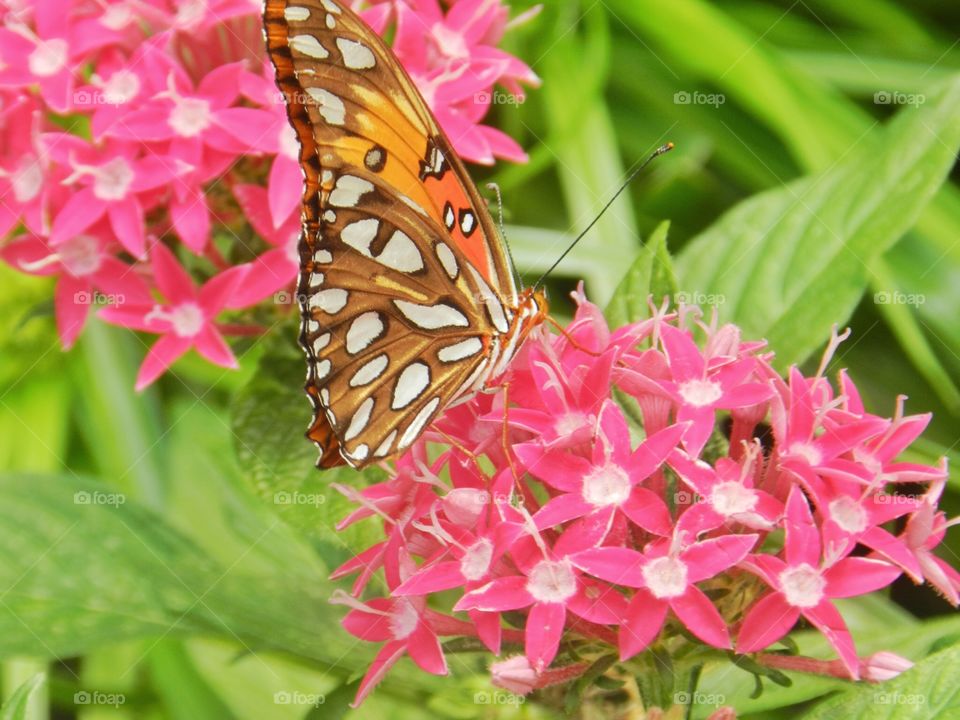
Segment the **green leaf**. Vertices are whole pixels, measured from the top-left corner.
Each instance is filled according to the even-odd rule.
[[[616,327],[640,320],[649,316],[648,297],[653,294],[655,304],[665,295],[673,295],[676,289],[676,282],[667,245],[670,221],[663,221],[649,237],[616,289],[605,310],[606,317],[611,326]]]
[[[344,533],[334,530],[335,523],[351,512],[350,502],[329,486],[335,482],[353,486],[381,476],[375,467],[362,474],[348,467],[319,471],[315,466],[317,455],[315,446],[303,435],[313,412],[303,390],[304,359],[291,334],[278,333],[278,339],[264,354],[252,379],[233,401],[231,422],[239,465],[255,493],[284,521],[314,541],[331,568],[374,542],[374,538],[365,527],[348,528]]]
[[[826,720],[832,718],[844,718],[848,720],[899,720],[909,718],[946,718],[957,717],[960,712],[960,685],[956,682],[960,672],[960,643],[936,653],[916,664],[912,669],[892,680],[876,685],[864,684],[826,700],[801,716],[805,720]]]
[[[272,574],[243,572],[240,568],[220,564],[153,513],[139,507],[112,488],[77,477],[0,474],[0,587],[5,588],[4,602],[0,606],[0,657],[27,656],[69,656],[126,639],[204,633],[226,637],[248,648],[273,648],[334,664],[347,640],[338,630],[334,614],[327,602],[332,588],[305,566],[299,574],[288,564]],[[360,660],[341,663],[341,674],[362,666]]]
[[[40,673],[29,680],[20,685],[3,705],[0,709],[0,720],[29,720],[29,706],[32,699],[36,696],[37,692],[42,686],[46,679],[44,674]]]
[[[719,295],[726,319],[741,324],[747,337],[767,337],[781,367],[804,360],[829,334],[831,325],[847,320],[869,283],[869,264],[909,229],[949,172],[960,144],[960,81],[953,81],[921,108],[905,108],[884,132],[880,143],[867,143],[881,150],[857,155],[816,176],[808,177],[746,200],[725,215],[713,226],[690,243],[678,260],[680,287],[693,292]]]

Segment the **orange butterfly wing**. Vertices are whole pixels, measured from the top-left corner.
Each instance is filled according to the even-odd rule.
[[[303,318],[301,340],[308,357],[307,391],[316,412],[308,434],[321,451],[320,468],[348,463],[358,468],[406,449],[436,415],[456,399],[482,386],[516,349],[529,327],[543,318],[542,302],[518,297],[511,264],[500,243],[493,221],[462,165],[413,84],[387,46],[349,8],[333,0],[268,0],[264,13],[268,49],[301,147],[300,161],[305,177],[299,294]]]

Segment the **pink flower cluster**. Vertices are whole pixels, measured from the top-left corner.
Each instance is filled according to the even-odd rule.
[[[260,0],[40,0],[3,3],[0,30],[0,259],[21,272],[56,277],[55,310],[58,332],[65,349],[74,344],[94,306],[106,321],[160,336],[140,370],[137,388],[147,386],[191,346],[210,362],[229,368],[237,364],[223,333],[251,333],[259,330],[226,315],[254,306],[294,283],[298,268],[297,244],[302,178],[297,162],[297,144],[263,49]],[[507,9],[497,0],[458,0],[446,11],[434,0],[383,0],[363,4],[365,18],[380,32],[392,27],[397,51],[464,159],[491,164],[496,156],[519,161],[526,157],[513,140],[483,124],[495,82],[519,93],[519,83],[536,84],[537,78],[526,65],[495,47],[507,28]]]
[[[840,337],[834,337],[818,374],[807,378],[794,367],[785,380],[773,369],[761,343],[743,341],[735,325],[704,324],[692,308],[656,311],[651,319],[613,331],[580,292],[576,317],[562,336],[543,332],[529,341],[503,381],[503,392],[482,395],[451,410],[399,462],[390,479],[362,490],[337,488],[360,505],[341,525],[373,517],[383,524],[384,539],[337,569],[335,577],[358,574],[351,595],[339,591],[333,601],[351,606],[343,625],[359,639],[384,643],[360,687],[360,702],[404,653],[428,673],[447,673],[439,637],[465,635],[494,653],[524,651],[492,665],[494,683],[519,693],[568,681],[586,671],[598,645],[624,662],[665,639],[683,634],[703,647],[754,654],[773,646],[802,619],[823,633],[837,653],[845,677],[879,678],[877,662],[858,658],[851,635],[833,601],[883,589],[904,572],[916,583],[928,582],[956,606],[960,600],[960,574],[933,552],[950,524],[936,507],[947,478],[945,461],[938,467],[900,462],[897,458],[926,428],[930,415],[904,416],[902,397],[892,419],[867,413],[852,380],[841,371],[838,391],[822,375]],[[388,596],[364,601],[368,581],[382,569]]]

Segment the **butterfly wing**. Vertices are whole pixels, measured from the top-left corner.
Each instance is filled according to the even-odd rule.
[[[320,467],[329,467],[347,462],[358,467],[406,449],[437,414],[459,396],[479,386],[498,363],[501,336],[509,331],[517,296],[511,265],[499,242],[494,223],[462,165],[413,84],[387,46],[349,8],[333,0],[268,0],[265,10],[267,44],[300,146],[305,181],[300,290],[303,317],[301,340],[308,357],[307,390],[316,412],[308,435],[321,449]]]

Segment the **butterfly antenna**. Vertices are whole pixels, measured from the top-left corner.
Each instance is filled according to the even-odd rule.
[[[505,233],[504,215],[501,190],[498,184],[493,182],[485,184],[487,188],[496,194],[498,207],[498,225],[501,237],[506,248],[516,287],[521,287],[522,283],[521,279],[517,271],[510,246]]]
[[[582,238],[588,233],[639,174],[657,157],[668,152],[674,148],[674,144],[670,142],[658,148],[638,167],[632,171],[621,186],[589,224],[571,243],[543,275],[537,281],[533,287],[534,290],[538,289],[549,276],[573,249]]]

